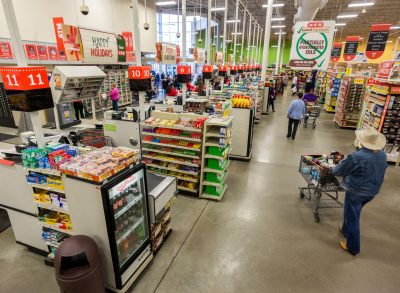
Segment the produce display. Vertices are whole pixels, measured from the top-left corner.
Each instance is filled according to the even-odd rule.
[[[236,94],[232,96],[232,106],[235,108],[251,108],[252,104],[252,100],[250,96]]]

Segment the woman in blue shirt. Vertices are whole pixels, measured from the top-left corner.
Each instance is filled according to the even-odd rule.
[[[343,224],[339,229],[347,240],[338,242],[341,248],[354,255],[360,253],[360,216],[362,208],[376,196],[379,192],[384,179],[385,172],[387,167],[387,159],[386,155],[382,150],[387,142],[385,136],[373,128],[356,131],[357,139],[361,147],[361,149],[351,154],[332,170],[335,175],[343,177],[343,184],[346,190],[344,209],[344,219]]]

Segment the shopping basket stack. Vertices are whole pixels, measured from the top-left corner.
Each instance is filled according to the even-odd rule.
[[[318,164],[318,158],[324,157],[321,155],[308,155],[306,156],[302,155],[300,160],[299,171],[307,183],[307,187],[299,187],[301,199],[306,198],[311,204],[314,214],[314,218],[316,222],[320,222],[319,209],[328,208],[340,208],[344,206],[339,200],[339,192],[345,191],[341,184],[342,179],[332,173],[331,169]]]

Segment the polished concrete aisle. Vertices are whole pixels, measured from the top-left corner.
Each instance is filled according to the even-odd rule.
[[[333,150],[351,152],[355,132],[334,127],[332,115],[323,114],[315,130],[300,128],[295,141],[286,139],[287,118],[285,113],[292,97],[279,98],[276,113],[262,117],[262,121],[255,127],[253,157],[250,162],[233,161],[231,165],[227,191],[221,203],[178,196],[173,205],[173,232],[150,266],[140,278],[130,292],[141,293],[188,292],[192,293],[203,292],[336,292],[399,292],[400,284],[400,228],[400,168],[389,168],[381,194],[365,208],[362,218],[362,252],[357,258],[347,254],[338,248],[339,235],[337,228],[341,220],[342,210],[326,210],[321,213],[321,222],[315,224],[310,206],[299,198],[298,187],[305,184],[297,171],[301,153],[327,153]],[[15,243],[11,228],[0,235],[0,292],[33,292],[37,293],[58,292],[52,269],[43,265],[42,258],[34,255]]]

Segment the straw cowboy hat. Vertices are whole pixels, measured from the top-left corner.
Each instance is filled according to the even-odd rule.
[[[368,149],[373,150],[379,150],[383,149],[386,144],[386,139],[384,135],[380,133],[374,128],[366,128],[368,129],[358,130],[356,132],[356,137],[360,145]]]

